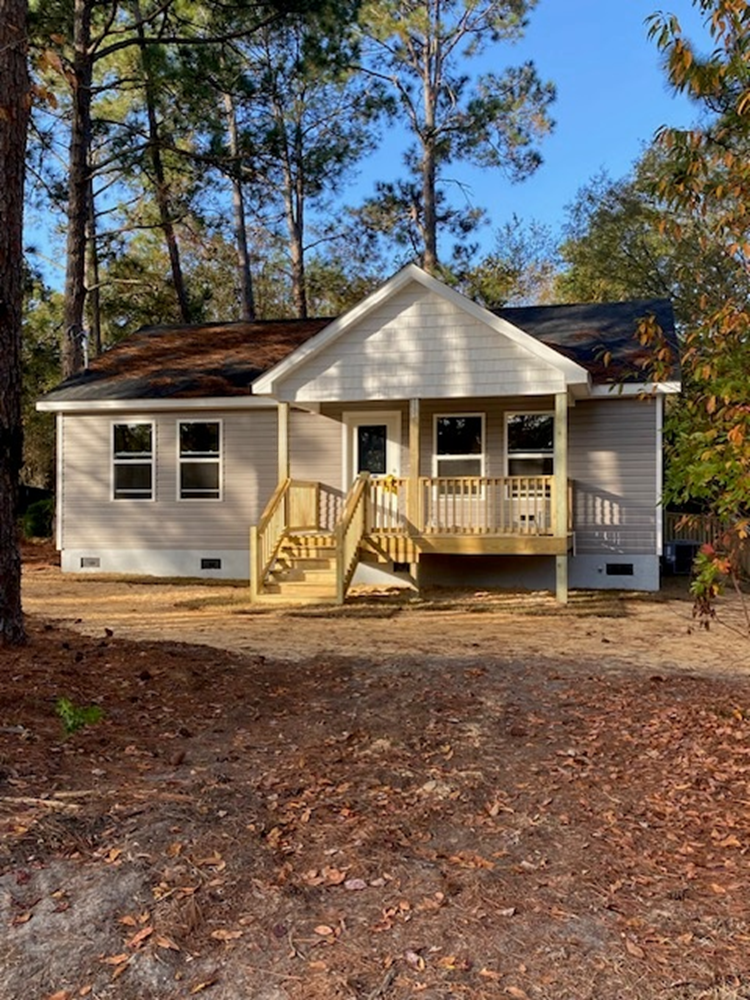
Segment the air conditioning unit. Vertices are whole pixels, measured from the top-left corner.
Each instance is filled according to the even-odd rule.
[[[694,560],[701,546],[699,542],[691,540],[676,540],[665,543],[664,548],[663,560],[665,572],[674,575],[690,575]]]

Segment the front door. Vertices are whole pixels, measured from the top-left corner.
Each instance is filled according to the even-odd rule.
[[[344,414],[345,442],[346,460],[344,464],[344,487],[346,490],[361,472],[368,472],[373,479],[400,475],[401,429],[401,413],[393,411],[372,411],[370,412],[348,412]]]

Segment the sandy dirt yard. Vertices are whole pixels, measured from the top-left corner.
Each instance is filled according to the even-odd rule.
[[[24,588],[30,642],[3,654],[0,693],[0,1000],[325,1000],[737,1000],[750,997],[750,652],[740,600],[725,601],[710,632],[695,627],[685,581],[675,581],[663,595],[579,594],[562,609],[547,595],[452,591],[415,596],[382,592],[355,595],[343,608],[253,609],[241,587],[61,576],[46,549],[27,549]]]
[[[26,611],[64,623],[88,635],[99,635],[108,627],[120,637],[200,643],[235,652],[298,660],[333,652],[342,656],[439,660],[562,656],[593,668],[700,671],[725,674],[750,670],[750,648],[739,636],[748,629],[741,601],[731,594],[719,606],[719,621],[707,632],[694,622],[686,577],[667,580],[661,595],[573,592],[569,606],[559,607],[550,594],[435,590],[418,599],[412,592],[365,590],[354,593],[344,608],[253,608],[246,587],[183,583],[161,583],[152,578],[113,580],[83,575],[63,575],[45,559],[26,565],[24,599]]]

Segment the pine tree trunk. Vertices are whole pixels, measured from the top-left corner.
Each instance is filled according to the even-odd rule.
[[[87,268],[87,286],[89,321],[89,325],[91,333],[89,350],[94,356],[98,356],[102,349],[101,318],[101,303],[98,250],[96,235],[96,216],[93,187],[91,180],[89,194],[89,216],[86,235],[88,255]]]
[[[242,319],[248,322],[254,321],[256,317],[253,287],[249,259],[243,188],[242,184],[238,132],[234,102],[231,94],[225,93],[224,98],[227,121],[230,154],[233,166],[232,185],[235,243],[239,276]]]
[[[149,134],[149,149],[154,177],[156,199],[159,213],[160,223],[167,247],[175,292],[181,321],[189,324],[193,319],[192,310],[185,284],[182,268],[178,241],[172,217],[169,189],[161,153],[161,140],[154,93],[154,81],[141,16],[140,6],[137,1],[134,6],[138,28],[138,35],[144,78],[144,86]]]
[[[83,367],[83,325],[86,294],[86,233],[89,217],[90,172],[89,165],[92,132],[91,125],[91,106],[92,58],[90,53],[92,0],[75,0],[73,33],[74,39],[72,113],[69,160],[66,262],[66,275],[64,295],[64,330],[62,348],[62,373],[64,378],[73,375]]]
[[[18,499],[18,484],[22,460],[21,391],[21,328],[23,246],[22,237],[25,152],[30,98],[30,91],[27,60],[26,0],[0,0],[0,194],[0,646],[18,645],[26,641],[21,603],[21,569],[16,522]]]

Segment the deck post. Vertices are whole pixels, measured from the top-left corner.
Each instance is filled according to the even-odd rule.
[[[418,534],[424,529],[421,522],[419,477],[420,469],[420,401],[417,397],[409,400],[409,473],[406,515],[410,533],[414,535]],[[416,583],[418,574],[418,564],[415,560],[410,567],[410,573],[412,578]]]
[[[289,478],[290,472],[289,447],[289,419],[290,405],[286,402],[278,402],[278,483],[282,483]]]
[[[568,537],[568,406],[567,391],[555,394],[554,449],[554,465],[555,489],[553,493],[554,510],[553,515],[554,535],[560,537]],[[556,598],[559,603],[568,603],[568,556],[567,551],[563,554],[556,556]]]

